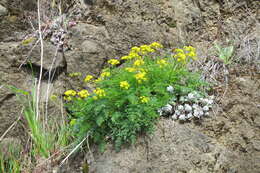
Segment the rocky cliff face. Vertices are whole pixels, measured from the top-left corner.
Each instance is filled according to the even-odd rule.
[[[259,0],[220,1],[204,0],[133,0],[129,1],[121,0],[95,0],[83,2],[79,1],[71,8],[65,5],[63,10],[67,12],[65,20],[76,21],[76,25],[67,29],[66,41],[69,48],[64,55],[67,63],[65,67],[62,60],[63,56],[60,52],[55,55],[56,49],[48,38],[44,41],[44,67],[47,72],[56,56],[55,66],[64,68],[53,82],[51,92],[60,94],[67,88],[78,88],[78,82],[68,80],[65,73],[80,72],[85,75],[90,73],[97,76],[104,65],[107,59],[121,56],[127,53],[130,47],[155,41],[162,43],[165,47],[172,48],[182,45],[191,44],[197,47],[202,58],[207,62],[211,60],[211,51],[214,40],[225,44],[226,39],[232,40],[236,49],[236,61],[252,64],[259,63]],[[109,150],[104,155],[96,155],[91,170],[95,172],[143,172],[245,172],[256,172],[260,169],[256,163],[260,163],[259,152],[259,119],[260,115],[258,106],[259,101],[259,77],[255,77],[250,81],[254,88],[249,94],[255,95],[256,99],[252,100],[244,94],[237,94],[238,98],[242,97],[246,99],[235,107],[229,108],[222,113],[217,114],[215,118],[202,122],[201,127],[194,125],[172,123],[168,120],[162,120],[155,134],[151,139],[142,141],[134,148],[126,149],[119,154]],[[30,23],[28,15],[35,16],[36,4],[31,1],[12,1],[0,0],[0,117],[0,136],[18,118],[21,109],[12,93],[3,86],[7,84],[27,90],[31,89],[33,77],[28,67],[18,68],[25,61],[31,51],[29,57],[37,72],[37,67],[40,63],[39,46],[30,51],[34,41],[28,45],[21,44],[25,37],[35,32]],[[24,129],[22,125],[17,125],[7,136],[17,137]],[[37,28],[36,20],[31,18],[32,25]],[[223,102],[223,106],[232,105],[232,99],[227,103]],[[242,91],[248,92],[242,86]],[[232,91],[227,95],[232,97]],[[248,102],[248,107],[242,106]],[[43,86],[47,84],[45,80]]]

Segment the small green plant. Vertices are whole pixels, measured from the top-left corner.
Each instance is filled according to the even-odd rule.
[[[114,142],[117,151],[124,144],[131,144],[135,143],[136,139],[139,134],[150,134],[153,130],[159,116],[158,109],[166,104],[173,96],[177,98],[190,92],[200,90],[206,83],[200,80],[200,75],[187,71],[187,64],[191,61],[196,59],[196,55],[195,48],[186,45],[183,49],[175,49],[174,53],[164,52],[161,44],[156,42],[149,45],[143,45],[139,47],[133,47],[128,55],[120,58],[122,59],[112,59],[108,61],[110,67],[103,70],[99,78],[95,80],[93,76],[87,75],[83,82],[94,84],[96,88],[91,95],[88,90],[82,90],[78,92],[73,90],[69,90],[64,93],[64,99],[68,101],[67,106],[71,113],[71,126],[76,137],[81,140],[88,134],[95,143],[99,144],[101,150],[104,150],[106,142],[110,139]],[[174,87],[174,94],[170,93],[165,89],[170,85]],[[121,67],[115,67],[122,63]]]
[[[234,46],[222,47],[216,43],[215,42],[215,47],[217,50],[219,55],[218,55],[221,60],[222,60],[225,65],[227,65],[231,64],[233,59],[232,60],[232,56],[234,51]]]

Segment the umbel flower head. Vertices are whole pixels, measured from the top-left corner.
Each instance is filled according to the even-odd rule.
[[[84,82],[88,82],[92,80],[93,78],[93,76],[91,75],[87,75],[84,80]]]
[[[140,99],[141,103],[148,103],[149,102],[149,98],[145,96],[141,96]]]
[[[69,101],[73,100],[72,99],[72,97],[76,96],[77,92],[73,90],[68,90],[64,93],[65,97],[64,95],[64,100]]]
[[[79,92],[78,91],[78,96],[81,98],[85,98],[89,96],[90,95],[88,91],[84,89],[82,90]]]
[[[74,96],[78,93],[76,91],[72,90],[68,90],[63,94],[66,96]]]
[[[142,82],[147,80],[146,76],[146,72],[140,72],[136,74],[135,73],[135,77],[138,82],[138,83],[142,83]]]
[[[161,60],[157,60],[157,64],[161,66],[159,67],[162,67],[168,64],[166,60],[164,59],[159,59]]]
[[[101,97],[105,97],[106,95],[105,91],[103,89],[99,88],[98,88],[94,90],[94,92],[97,96],[101,98]]]
[[[120,83],[120,87],[126,90],[129,89],[130,85],[127,81],[121,81]]]
[[[120,64],[119,60],[115,59],[110,59],[108,62],[109,64],[114,65]]]
[[[139,59],[135,61],[133,65],[137,67],[143,65],[144,63],[145,62],[141,59]]]

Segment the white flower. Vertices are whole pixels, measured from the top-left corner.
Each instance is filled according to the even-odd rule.
[[[205,112],[205,116],[209,116],[209,112]]]
[[[164,112],[171,113],[172,111],[172,106],[169,104],[168,104],[160,109]]]
[[[171,93],[173,93],[174,89],[173,86],[169,85],[167,88],[167,91]]]
[[[179,100],[182,102],[184,102],[186,100],[185,97],[181,96]]]
[[[208,104],[211,104],[209,105],[213,104],[214,101],[211,99],[209,99],[208,102]]]
[[[200,114],[199,111],[195,110],[194,109],[194,114],[193,112],[194,117],[200,118]]]
[[[209,107],[207,106],[205,106],[201,109],[203,109],[203,111],[209,111]]]
[[[184,110],[188,112],[191,112],[192,111],[192,107],[188,104],[185,104],[184,106]]]
[[[181,105],[180,105],[176,108],[180,111],[184,110],[184,107]]]
[[[176,115],[180,115],[181,112],[178,110],[176,110],[175,113]]]
[[[204,115],[204,113],[201,109],[201,111],[199,111],[199,115],[200,117]]]
[[[174,114],[173,113],[172,118],[173,120],[177,120],[178,119],[178,115]]]
[[[202,104],[207,105],[209,100],[205,98],[200,100]]]
[[[198,109],[199,107],[197,104],[193,104],[192,107],[194,109]]]
[[[181,114],[179,117],[179,120],[186,120],[186,118],[185,114]]]
[[[191,100],[195,99],[195,97],[193,93],[189,93],[188,95],[188,99]]]
[[[188,114],[187,115],[187,119],[189,119],[193,117],[193,115],[194,114],[190,113]]]

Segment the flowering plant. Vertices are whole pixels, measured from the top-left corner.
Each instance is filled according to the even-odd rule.
[[[191,61],[196,60],[196,49],[190,46],[186,46],[182,49],[175,49],[171,52],[166,53],[161,44],[154,42],[154,43],[131,48],[129,54],[118,59],[112,59],[108,61],[109,68],[106,68],[97,79],[88,74],[84,80],[85,82],[94,84],[96,88],[92,94],[84,90],[81,91],[77,94],[71,90],[65,91],[65,97],[68,101],[67,106],[72,114],[72,127],[78,139],[82,139],[88,134],[100,147],[104,149],[105,143],[110,139],[114,142],[116,149],[120,149],[121,144],[134,143],[139,133],[151,133],[159,116],[157,110],[168,102],[173,97],[178,97],[183,94],[198,90],[202,87],[205,83],[199,79],[199,75],[188,71],[187,64]],[[173,86],[171,94],[166,89],[169,85]],[[121,64],[118,68],[115,66]]]

